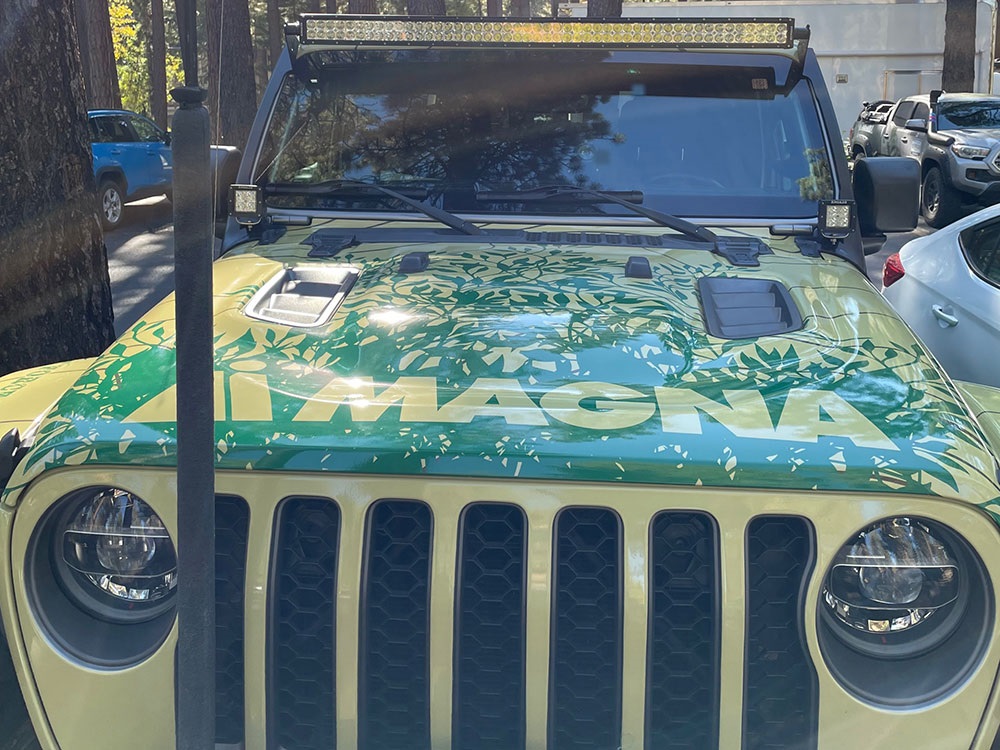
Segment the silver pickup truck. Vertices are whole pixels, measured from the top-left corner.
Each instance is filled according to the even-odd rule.
[[[874,146],[865,150],[864,156],[907,156],[921,161],[921,211],[927,223],[934,227],[943,227],[958,218],[964,207],[972,205],[990,205],[1000,201],[1000,96],[968,93],[953,94],[934,92],[900,99],[891,109]]]

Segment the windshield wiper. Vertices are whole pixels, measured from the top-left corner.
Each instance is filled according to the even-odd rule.
[[[532,202],[571,197],[575,201],[591,203],[608,203],[620,205],[638,214],[650,219],[659,225],[672,229],[698,242],[715,243],[718,237],[708,229],[672,215],[639,205],[635,201],[643,198],[641,191],[603,192],[571,185],[552,185],[520,191],[480,191],[476,193],[477,200],[499,202]]]
[[[469,235],[483,234],[481,230],[475,225],[441,209],[379,184],[347,179],[338,179],[309,184],[287,183],[273,183],[263,186],[264,195],[333,195],[361,191],[378,193],[390,197],[459,232]]]

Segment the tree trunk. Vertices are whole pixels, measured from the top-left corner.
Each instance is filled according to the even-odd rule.
[[[972,92],[975,84],[974,66],[976,50],[976,0],[946,0],[945,31],[942,82],[942,87],[945,91],[956,92]]]
[[[267,0],[266,5],[266,12],[268,35],[269,69],[273,71],[275,67],[277,60],[280,55],[283,42],[283,19],[278,0]]]
[[[257,107],[254,77],[248,72],[253,71],[253,48],[251,36],[249,7],[247,0],[206,0],[206,22],[208,57],[208,84],[209,98],[207,103],[212,122],[213,142],[245,148],[250,129]]]
[[[326,0],[325,9],[326,13],[338,13],[338,4],[337,0]]]
[[[407,0],[407,14],[411,16],[446,16],[445,0]]]
[[[149,63],[150,89],[150,109],[153,120],[163,129],[167,129],[166,54],[165,33],[163,11],[163,0],[151,0],[151,43]]]
[[[113,320],[108,269],[96,203],[83,79],[71,0],[1,0],[0,5],[0,38],[19,42],[0,45],[0,165],[0,266],[0,373],[57,361],[96,355],[113,340]]]
[[[348,0],[348,14],[378,14],[377,0]]]
[[[594,18],[603,18],[612,17],[617,18],[622,16],[622,0],[587,0],[587,17]]]
[[[121,99],[111,31],[107,0],[75,0],[74,6],[77,29],[80,42],[80,54],[86,90],[88,108],[121,108]]]
[[[510,7],[510,13],[511,17],[520,18],[526,18],[531,17],[530,3],[529,0],[511,0]]]
[[[502,0],[486,0],[486,16],[498,18],[503,16],[502,4]]]

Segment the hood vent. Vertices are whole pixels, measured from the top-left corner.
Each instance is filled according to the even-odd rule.
[[[707,331],[712,336],[728,339],[742,339],[781,334],[801,329],[804,325],[800,312],[786,287],[777,281],[736,277],[703,277],[698,280],[698,288]]]
[[[294,268],[286,268],[265,284],[253,297],[243,311],[248,317],[280,325],[305,328],[323,326],[329,322],[358,277],[359,269],[343,266],[337,267],[306,266]]]

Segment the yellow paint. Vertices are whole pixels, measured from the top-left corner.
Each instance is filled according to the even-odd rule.
[[[542,396],[541,404],[547,413],[562,422],[579,427],[598,430],[607,429],[621,429],[635,426],[649,419],[656,409],[652,402],[633,400],[645,398],[645,394],[627,387],[608,383],[584,382],[560,386]],[[580,402],[586,399],[595,399],[594,410],[582,407]]]

